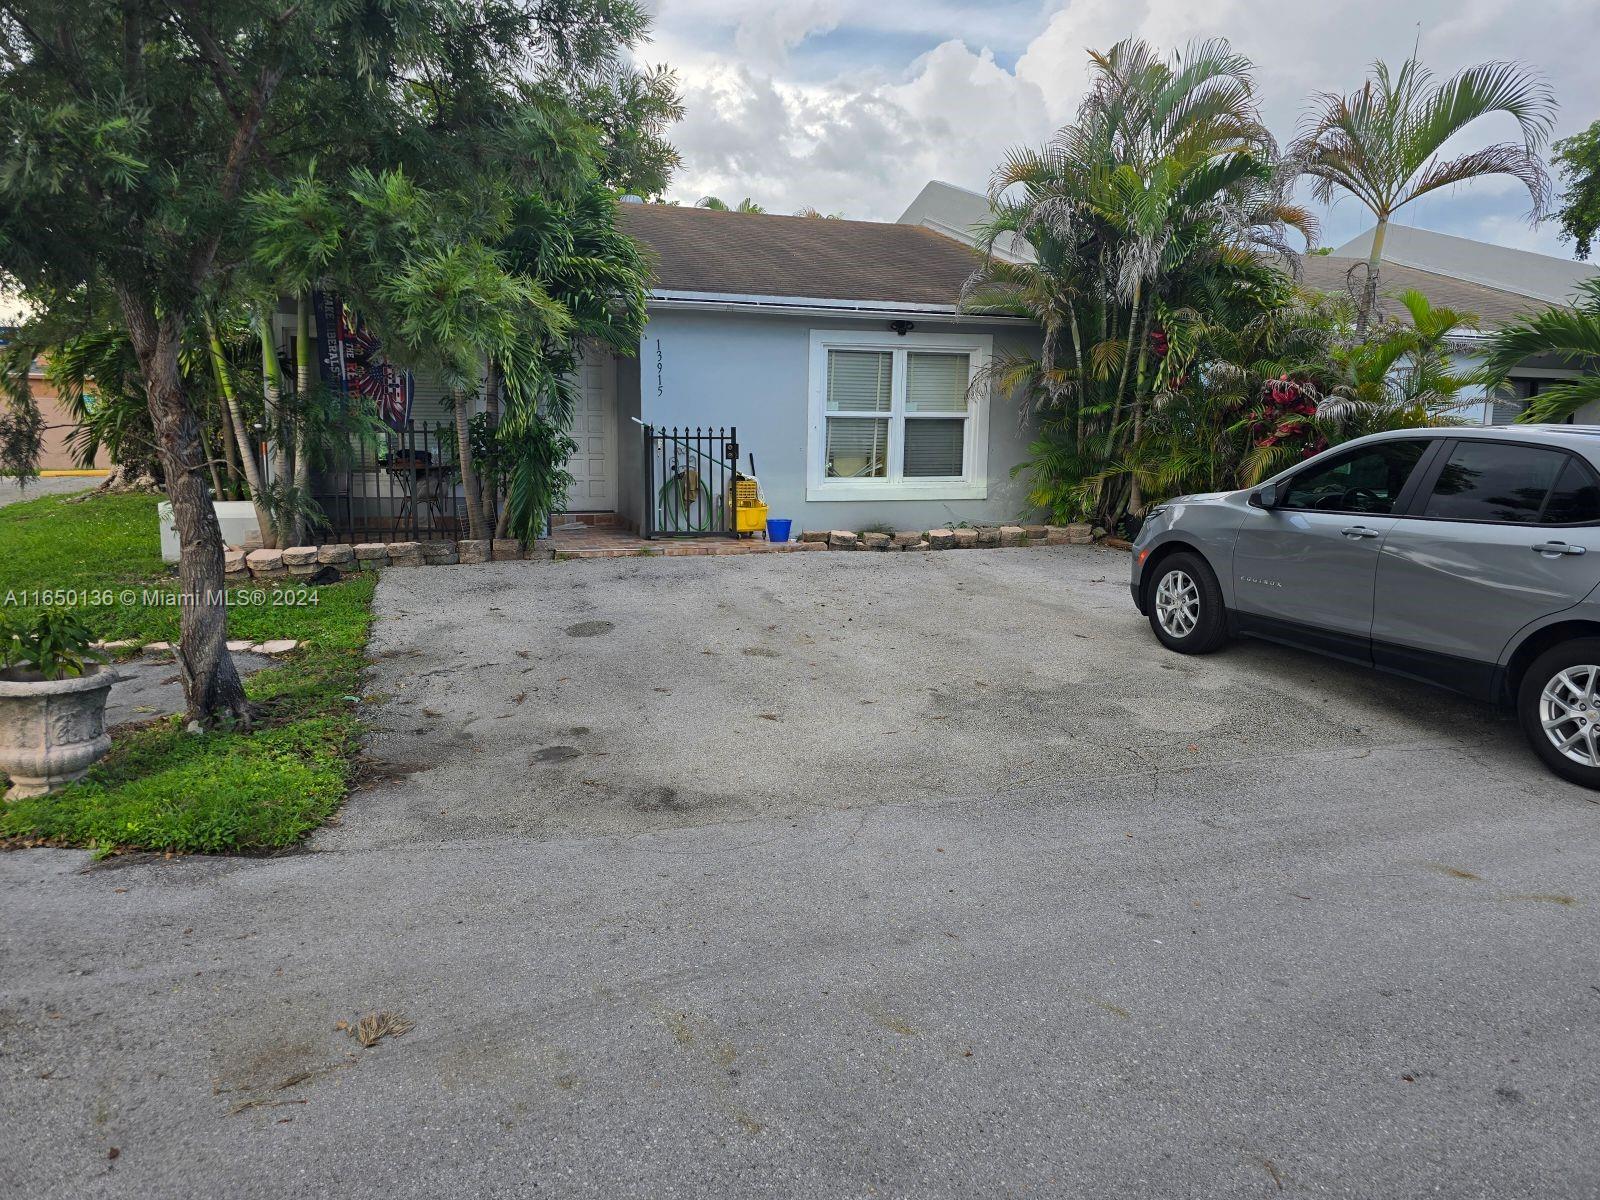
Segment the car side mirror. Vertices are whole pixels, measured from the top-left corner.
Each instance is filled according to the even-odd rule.
[[[1270,509],[1276,506],[1278,499],[1278,490],[1276,486],[1269,484],[1256,489],[1249,494],[1248,502],[1251,506],[1264,509]]]

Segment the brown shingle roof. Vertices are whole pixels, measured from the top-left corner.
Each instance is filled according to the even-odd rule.
[[[957,303],[960,289],[977,265],[976,254],[966,246],[920,226],[731,212],[677,206],[627,203],[619,206],[624,231],[653,250],[657,258],[655,289],[660,290],[952,306]]]
[[[731,212],[670,205],[628,203],[620,207],[623,229],[652,250],[656,258],[654,289],[665,291],[953,306],[978,260],[973,249],[922,226]],[[1379,275],[1383,311],[1404,319],[1406,314],[1396,297],[1414,287],[1436,304],[1475,314],[1486,332],[1548,307],[1545,302],[1512,292],[1387,262]],[[1303,283],[1328,293],[1346,290],[1348,272],[1360,260],[1312,254],[1303,258]]]
[[[1435,307],[1447,307],[1476,316],[1484,333],[1494,331],[1522,317],[1540,312],[1550,306],[1544,301],[1480,284],[1390,263],[1383,263],[1379,275],[1380,307],[1385,314],[1408,320],[1407,313],[1396,297],[1412,288],[1423,293]],[[1362,260],[1321,255],[1308,255],[1303,258],[1302,282],[1307,286],[1329,293],[1345,292],[1353,284],[1358,288],[1365,275]]]

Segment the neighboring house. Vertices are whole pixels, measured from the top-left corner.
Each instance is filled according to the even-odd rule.
[[[29,372],[29,388],[40,414],[43,425],[42,443],[38,466],[41,471],[66,471],[84,469],[107,470],[107,459],[104,450],[99,450],[89,464],[82,464],[68,443],[78,424],[45,376],[42,362],[35,360]],[[6,343],[9,325],[3,318],[14,312],[14,319],[19,319],[24,315],[19,307],[14,309],[7,303],[8,297],[0,296],[0,347]]]
[[[1405,310],[1391,299],[1406,290],[1419,290],[1435,305],[1470,313],[1479,319],[1480,331],[1454,339],[1458,366],[1468,370],[1480,362],[1479,345],[1490,333],[1515,321],[1571,299],[1582,280],[1600,276],[1600,267],[1415,228],[1390,226],[1379,276],[1382,312],[1403,315]],[[1507,391],[1490,398],[1482,388],[1468,389],[1482,398],[1460,410],[1465,418],[1485,425],[1511,423],[1543,385],[1575,375],[1570,366],[1549,359],[1530,358],[1511,374]],[[1309,255],[1302,261],[1306,284],[1332,293],[1360,286],[1373,234],[1369,231],[1324,255]],[[1574,424],[1600,424],[1600,405],[1592,405],[1575,414]]]
[[[1390,225],[1380,272],[1380,310],[1389,315],[1406,315],[1394,298],[1406,290],[1419,290],[1434,304],[1476,315],[1481,331],[1458,338],[1454,347],[1459,365],[1469,369],[1479,360],[1478,346],[1486,335],[1522,317],[1570,300],[1579,281],[1600,275],[1600,267],[1419,229]],[[899,219],[974,244],[973,227],[987,218],[988,200],[978,192],[932,180]],[[1461,410],[1464,418],[1486,425],[1512,422],[1531,396],[1549,381],[1573,377],[1575,371],[1561,363],[1530,359],[1513,371],[1508,392],[1489,398],[1480,387]],[[1359,292],[1372,237],[1370,231],[1327,253],[1306,255],[1301,262],[1304,284],[1325,292]],[[1032,256],[1026,241],[1008,240],[1002,246],[1003,257],[1026,261]],[[1576,423],[1600,425],[1600,404],[1578,412]]]
[[[39,465],[40,471],[67,471],[85,469],[103,471],[108,469],[108,458],[103,448],[97,450],[93,460],[86,464],[81,462],[68,443],[77,428],[77,421],[61,401],[53,387],[43,377],[42,369],[37,363],[30,373],[30,388],[44,423],[44,428]]]

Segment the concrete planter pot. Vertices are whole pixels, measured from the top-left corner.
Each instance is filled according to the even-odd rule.
[[[15,668],[0,671],[0,771],[13,782],[4,799],[11,800],[44,795],[80,778],[110,749],[111,740],[104,727],[104,713],[108,692],[120,676],[110,667],[92,666],[82,676],[53,680],[41,678],[36,672]]]

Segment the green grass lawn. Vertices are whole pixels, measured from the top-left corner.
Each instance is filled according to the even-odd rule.
[[[249,589],[230,593],[229,636],[258,640],[287,637],[303,643],[281,666],[261,670],[245,683],[257,716],[252,730],[190,734],[173,718],[121,730],[110,753],[83,782],[47,797],[17,801],[0,809],[0,840],[88,847],[102,854],[139,849],[223,853],[266,853],[293,844],[330,817],[347,794],[361,733],[357,709],[375,578],[367,575],[309,591],[316,602],[290,606],[252,603]],[[160,560],[155,497],[106,495],[74,504],[53,496],[0,508],[0,602],[12,593],[7,616],[33,606],[16,603],[39,589],[166,593],[176,591],[175,575]],[[117,601],[81,609],[90,626],[107,639],[177,640],[179,609],[173,604]]]

